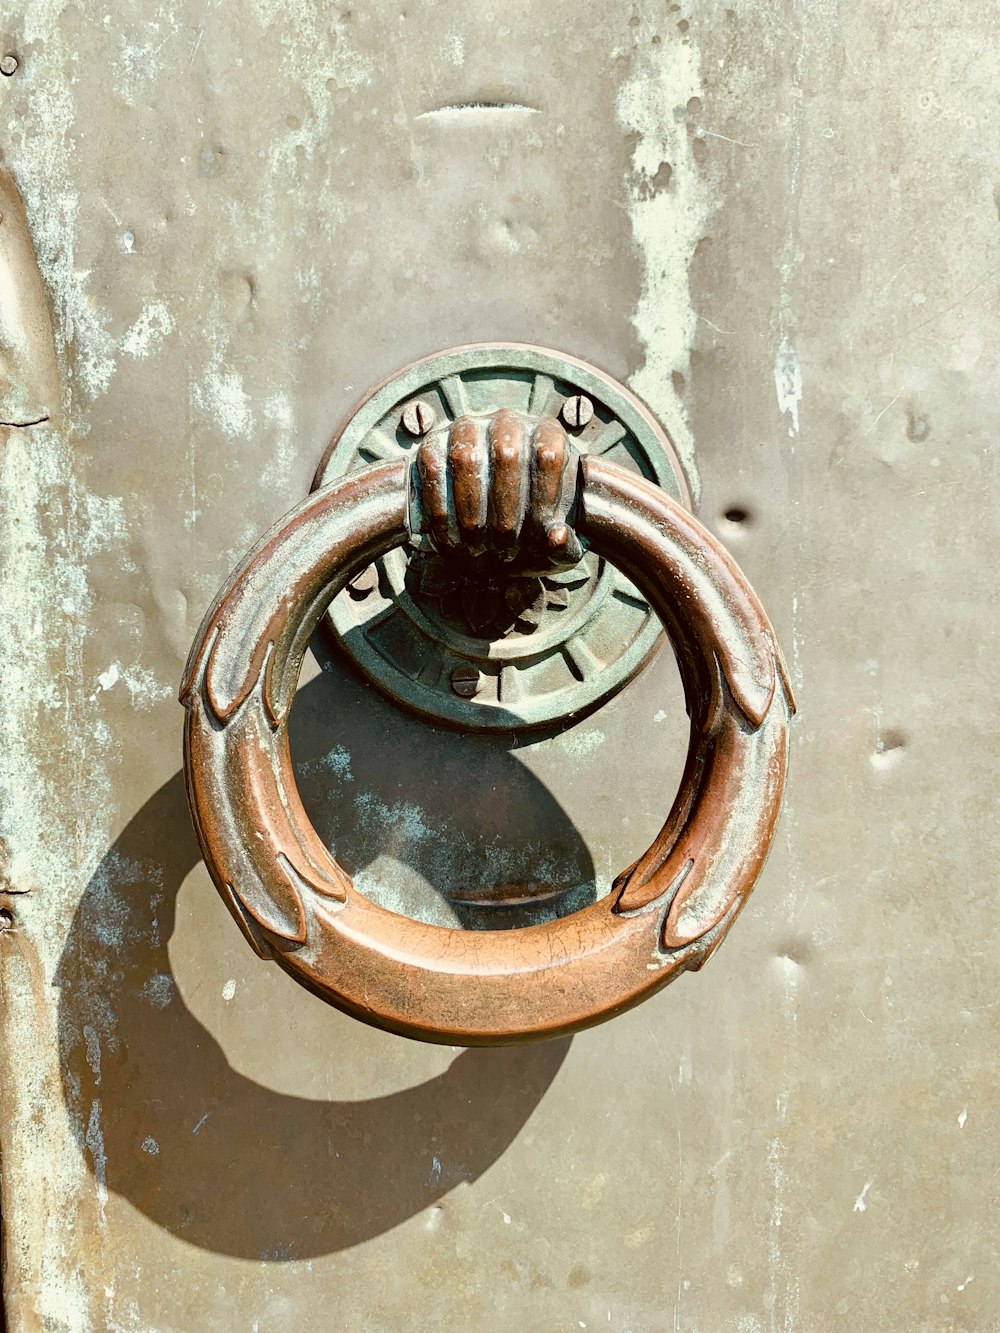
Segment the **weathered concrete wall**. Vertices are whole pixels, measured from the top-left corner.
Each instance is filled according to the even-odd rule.
[[[0,39],[20,65],[0,82],[0,149],[23,196],[53,314],[63,399],[52,420],[2,435],[0,809],[13,928],[0,937],[4,1064],[1,1133],[8,1322],[13,1331],[380,1328],[695,1330],[991,1329],[1000,1305],[993,1181],[1000,1167],[995,1084],[996,729],[992,696],[997,398],[996,20],[992,5],[743,4],[559,3],[118,5],[32,0],[0,18]],[[257,535],[303,494],[334,425],[369,384],[418,355],[471,339],[549,342],[625,376],[662,417],[700,477],[702,517],[732,544],[787,646],[801,706],[780,845],[732,938],[709,968],[627,1016],[570,1042],[503,1053],[428,1049],[361,1028],[250,955],[201,869],[183,802],[176,686],[189,641],[216,587]],[[680,766],[685,721],[672,664],[663,659],[609,707],[555,741],[459,750],[334,670],[305,684],[296,732],[303,774],[327,830],[363,868],[393,839],[379,870],[433,882],[442,849],[461,836],[484,861],[497,837],[540,846],[551,826],[599,880],[626,863],[658,825]],[[494,785],[510,795],[505,813],[485,799]]]

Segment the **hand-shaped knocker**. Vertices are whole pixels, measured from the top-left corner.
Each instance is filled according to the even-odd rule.
[[[753,592],[727,553],[695,519],[658,487],[611,461],[579,454],[554,416],[504,409],[453,414],[423,440],[414,455],[352,472],[304,500],[264,537],[231,577],[196,635],[180,697],[186,706],[185,759],[190,803],[208,870],[250,943],[324,998],[364,1020],[424,1040],[472,1044],[500,1043],[573,1031],[624,1011],[685,970],[700,968],[728,930],[759,875],[771,840],[784,782],[791,694],[772,630]],[[686,769],[662,830],[646,853],[617,877],[610,895],[568,917],[515,930],[466,932],[425,924],[389,911],[365,898],[322,843],[301,806],[292,771],[286,724],[308,639],[329,602],[357,572],[417,531],[429,536],[440,554],[460,560],[468,578],[501,566],[529,574],[574,564],[586,543],[621,569],[649,598],[674,643],[692,727]]]
[[[528,574],[573,567],[583,555],[580,541],[565,520],[575,502],[579,457],[555,418],[533,419],[503,408],[486,418],[463,416],[450,424],[445,438],[442,433],[422,443],[417,456],[420,510],[432,543],[442,556],[462,557],[487,569],[490,556],[512,569]]]

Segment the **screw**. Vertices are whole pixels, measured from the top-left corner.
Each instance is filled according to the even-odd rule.
[[[354,598],[358,600],[364,599],[379,588],[379,575],[375,564],[368,566],[350,581],[348,585],[349,591]]]
[[[12,54],[5,54],[0,60],[0,72],[5,76],[12,76],[16,71],[18,67],[18,59]]]
[[[418,399],[408,404],[402,413],[402,424],[407,433],[415,437],[419,437],[428,433],[434,424],[435,417],[433,409],[427,402]]]
[[[579,429],[587,425],[594,415],[594,409],[593,404],[587,396],[577,394],[567,399],[562,406],[562,416],[564,423],[572,429]]]
[[[453,691],[462,698],[473,698],[478,693],[480,686],[480,671],[471,664],[462,664],[452,670],[450,678]]]

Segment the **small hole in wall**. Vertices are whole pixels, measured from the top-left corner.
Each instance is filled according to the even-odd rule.
[[[749,525],[751,518],[750,512],[746,508],[739,506],[731,506],[724,511],[724,517],[727,523],[736,527],[745,527]]]
[[[12,912],[6,908],[0,908],[0,932],[10,930],[14,925],[14,917]]]

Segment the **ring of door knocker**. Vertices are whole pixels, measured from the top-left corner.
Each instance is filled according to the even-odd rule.
[[[328,1001],[365,1021],[424,1040],[473,1045],[568,1033],[624,1011],[683,972],[701,967],[731,926],[762,869],[777,819],[784,781],[792,697],[773,631],[754,593],[728,554],[688,512],[666,436],[628,390],[585,363],[541,349],[500,344],[457,349],[417,364],[379,386],[342,427],[320,471],[321,486],[261,539],[222,589],[195,638],[180,696],[186,706],[185,763],[190,806],[209,873],[253,947]],[[650,655],[650,607],[666,628],[677,656],[691,722],[687,765],[666,822],[650,848],[616,879],[609,895],[567,917],[513,930],[465,932],[419,922],[385,909],[362,895],[313,830],[295,787],[286,724],[307,644],[328,606],[345,640],[359,623],[352,609],[368,595],[398,611],[421,553],[407,565],[398,548],[428,540],[452,571],[452,616],[434,621],[413,595],[412,659],[383,647],[390,694],[456,725],[528,725],[591,707],[626,682]],[[515,642],[491,656],[488,618],[506,614],[521,624]],[[589,573],[560,583],[589,545]],[[366,635],[355,660],[378,678]],[[475,600],[476,580],[485,587],[485,610]],[[622,606],[632,619],[611,620]]]

